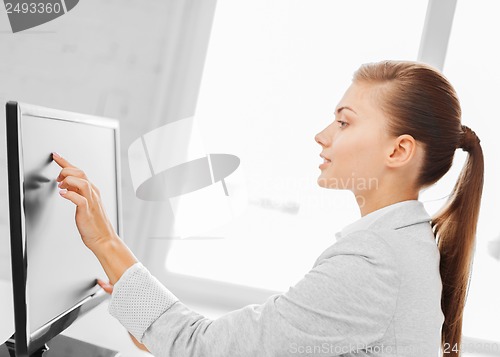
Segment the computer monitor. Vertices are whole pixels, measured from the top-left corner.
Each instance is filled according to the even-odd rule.
[[[122,236],[120,173],[119,126],[118,120],[47,108],[23,103],[10,101],[6,105],[6,122],[8,185],[15,329],[15,333],[10,342],[15,344],[16,357],[24,357],[37,354],[51,338],[55,337],[84,313],[103,301],[108,296],[96,283],[96,278],[107,279],[105,274],[93,253],[83,244],[75,222],[75,204],[59,195],[56,179],[61,169],[52,159],[51,153],[56,151],[74,165],[82,169],[90,180],[100,189],[102,202],[115,231]]]

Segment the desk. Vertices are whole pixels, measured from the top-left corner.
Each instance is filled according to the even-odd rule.
[[[69,357],[67,356],[76,357],[120,357],[120,353],[116,351],[108,349],[60,334],[51,339],[45,346],[46,347],[37,352],[32,354],[33,357]],[[9,349],[6,344],[0,345],[0,357],[11,357],[14,352]]]

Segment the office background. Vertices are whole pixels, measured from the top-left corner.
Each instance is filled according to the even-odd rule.
[[[151,270],[182,299],[210,318],[252,302],[260,303],[271,293],[285,290],[305,275],[323,249],[332,244],[334,233],[360,216],[356,204],[348,191],[326,191],[316,186],[320,149],[313,136],[329,122],[354,70],[362,63],[390,58],[417,60],[430,1],[300,1],[280,0],[236,1],[232,0],[174,1],[102,1],[86,0],[62,17],[38,27],[12,34],[5,11],[0,11],[0,98],[119,119],[121,124],[122,182],[125,241]],[[463,108],[463,122],[479,135],[485,156],[485,182],[472,280],[465,312],[463,333],[474,341],[500,341],[500,263],[493,247],[500,238],[498,221],[500,169],[496,134],[499,128],[496,106],[500,92],[500,47],[496,44],[500,26],[496,19],[500,11],[497,0],[455,1],[445,10],[454,16],[448,43],[438,51],[446,54],[442,69],[457,90]],[[244,213],[231,221],[186,239],[173,238],[168,231],[176,216],[168,202],[151,203],[137,198],[131,182],[128,154],[129,146],[141,136],[161,126],[191,117],[197,120],[206,152],[226,152],[240,157],[240,171],[245,173],[248,205]],[[123,329],[107,315],[104,304],[67,331],[108,347],[118,346],[131,356],[137,354]],[[0,160],[0,245],[0,279],[10,279],[8,242],[5,158],[4,148]],[[452,170],[435,186],[422,193],[420,198],[432,214],[445,202],[466,156],[458,150]],[[91,329],[97,320],[104,329]]]

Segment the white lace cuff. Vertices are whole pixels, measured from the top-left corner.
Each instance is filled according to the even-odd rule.
[[[141,263],[136,263],[125,271],[125,272],[115,285],[109,305],[109,313],[113,316],[141,343],[144,334],[151,324],[155,321],[179,299],[159,282]]]

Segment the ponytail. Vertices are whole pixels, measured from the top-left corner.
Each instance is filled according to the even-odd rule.
[[[463,313],[466,301],[471,274],[476,240],[476,231],[482,195],[484,175],[484,161],[479,139],[471,129],[462,125],[462,135],[459,141],[459,147],[468,152],[468,157],[450,196],[444,207],[432,217],[431,225],[436,236],[440,253],[440,270],[443,287],[441,305],[445,318],[442,329],[442,348],[443,356],[460,356]]]
[[[407,61],[384,61],[362,65],[355,73],[353,80],[377,84],[382,84],[378,103],[388,116],[388,134],[394,137],[404,134],[410,134],[426,148],[423,163],[416,180],[416,187],[422,189],[435,183],[450,170],[457,147],[469,153],[467,160],[447,202],[439,212],[432,217],[431,224],[440,254],[440,272],[443,287],[442,291],[441,306],[444,316],[441,337],[441,346],[444,357],[460,356],[463,312],[466,300],[474,255],[477,225],[483,187],[484,161],[479,139],[471,129],[461,124],[461,107],[455,90],[442,73],[427,64]]]

